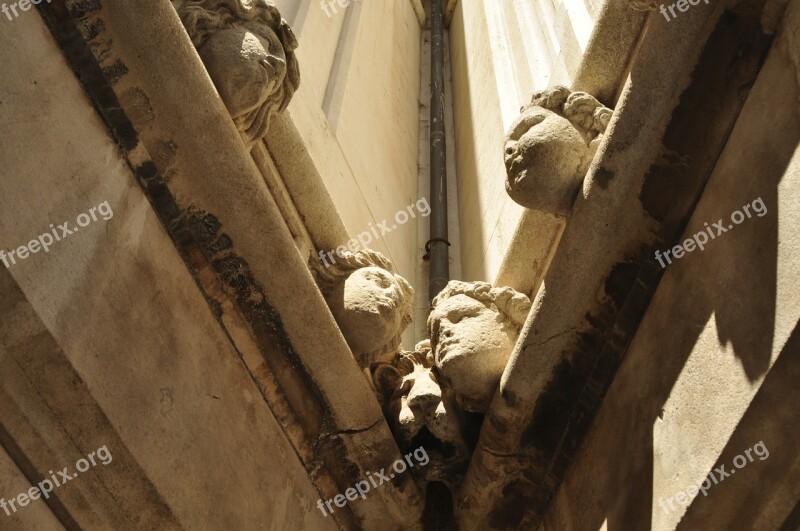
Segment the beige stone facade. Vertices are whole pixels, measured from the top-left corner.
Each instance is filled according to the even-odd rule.
[[[665,18],[658,3],[621,0],[157,0],[144,6],[123,0],[20,2],[0,6],[0,461],[0,529],[316,529],[785,530],[800,528],[800,249],[800,5],[790,0],[722,0],[664,3],[679,15]],[[449,222],[449,283],[435,299],[428,286],[431,227],[438,214]],[[444,136],[431,135],[432,62],[443,44]],[[440,198],[431,194],[432,166],[443,141],[447,189]],[[446,30],[438,41],[432,1],[440,3]]]

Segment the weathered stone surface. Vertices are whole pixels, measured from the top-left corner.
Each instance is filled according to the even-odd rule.
[[[522,108],[520,117],[510,127],[505,146],[505,162],[507,174],[506,190],[511,198],[522,206],[564,216],[568,215],[578,189],[600,142],[611,115],[611,110],[605,107],[589,94],[581,92],[572,92],[564,86],[535,93],[530,103]]]
[[[246,3],[241,0],[172,0],[174,5],[218,92],[248,147],[265,136],[271,116],[275,112],[285,109],[299,84],[299,68],[294,53],[298,43],[291,29],[272,2],[265,0],[255,0]]]
[[[531,306],[529,297],[510,288],[493,288],[489,283],[450,281],[432,303],[432,309],[428,322],[428,328],[435,362],[445,381],[455,393],[459,404],[467,411],[486,412]]]
[[[107,31],[97,38],[114,45],[108,48],[90,43],[102,65],[120,59],[130,71],[110,88],[84,84],[112,131],[125,131],[124,148],[163,223],[181,234],[170,232],[196,279],[270,407],[276,406],[285,430],[321,495],[330,497],[399,454],[382,413],[297,249],[261,177],[205,71],[171,4],[158,4],[147,10],[114,0],[102,3],[101,16]],[[402,480],[383,487],[381,493],[336,512],[334,523],[316,512],[319,522],[351,528],[375,526],[388,528],[413,518],[417,496],[413,482]],[[154,121],[120,129],[116,118],[126,119],[127,102],[116,98],[137,87],[149,98]],[[179,214],[196,212],[213,222],[219,238],[199,245]],[[167,141],[178,146],[169,168],[157,167],[147,158]],[[75,67],[95,65],[84,53]],[[168,170],[171,174],[168,190],[160,179]],[[70,21],[58,18],[53,25],[67,26]],[[63,41],[76,42],[71,33]],[[291,423],[291,412],[301,425]]]
[[[0,61],[14,74],[0,76],[0,159],[2,250],[20,244],[66,220],[74,230],[76,215],[101,201],[108,201],[114,217],[97,221],[10,268],[0,265],[0,421],[3,447],[20,471],[9,474],[5,457],[0,457],[0,496],[8,500],[41,479],[105,444],[114,462],[91,470],[10,517],[0,510],[0,529],[58,529],[48,511],[68,529],[259,528],[272,521],[290,528],[335,529],[338,523],[321,516],[312,505],[321,494],[240,357],[242,343],[234,344],[214,314],[98,113],[54,37],[34,10],[0,30]],[[150,20],[130,26],[136,33],[173,22],[163,14],[175,16],[171,6],[157,2],[147,8],[125,4]],[[186,39],[176,18],[166,33]],[[177,105],[161,106],[151,97],[157,118]],[[144,60],[157,69],[163,58],[151,55]],[[130,67],[117,86],[142,70]]]
[[[462,490],[460,521],[468,528],[538,528],[550,496],[574,455],[600,401],[643,311],[657,276],[651,258],[654,246],[669,246],[691,210],[758,69],[764,42],[751,26],[738,27],[730,14],[719,19],[726,7],[719,4],[703,12],[702,18],[681,20],[681,26],[653,22],[639,50],[608,133],[587,176],[558,249],[534,303],[534,308],[489,411]],[[684,148],[680,155],[697,153],[682,166],[665,156],[676,143]],[[501,491],[505,498],[485,503],[487,494]],[[658,193],[650,194],[652,187],[661,183],[662,175],[668,176]],[[512,505],[527,508],[511,514],[502,510]],[[671,304],[686,305],[686,293]],[[665,49],[675,50],[668,60],[663,53]]]
[[[392,263],[380,253],[370,250],[362,250],[355,253],[344,251],[334,264],[327,267],[319,265],[316,269],[323,293],[333,315],[354,355],[362,367],[396,352],[400,346],[402,333],[412,321],[412,306],[414,290],[406,280],[395,273]]]

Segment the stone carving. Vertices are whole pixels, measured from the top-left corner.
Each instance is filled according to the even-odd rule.
[[[583,92],[571,92],[568,88],[560,86],[533,94],[530,104],[521,107],[521,114],[509,129],[505,146],[505,164],[507,172],[506,189],[510,197],[521,206],[564,216],[569,215],[577,192],[604,133],[612,113],[592,96]]]
[[[172,0],[182,22],[185,27],[225,105],[230,113],[248,148],[266,134],[272,114],[285,109],[299,84],[299,68],[294,52],[298,44],[294,34],[273,3],[265,0]]]
[[[435,363],[442,377],[444,384],[452,389],[460,406],[466,411],[485,413],[499,384],[500,379],[531,307],[531,301],[527,296],[509,287],[495,288],[485,282],[472,282],[450,281],[434,300],[427,324]]]
[[[378,252],[370,250],[361,250],[354,253],[344,252],[333,265],[326,267],[319,265],[314,267],[323,294],[337,323],[361,367],[366,368],[372,362],[381,360],[397,352],[400,346],[402,333],[412,320],[413,289],[405,279],[395,273],[391,261]]]
[[[398,353],[390,362],[376,363],[372,369],[373,380],[386,417],[398,443],[399,448],[405,452],[424,446],[431,459],[429,464],[417,470],[417,477],[425,481],[441,481],[453,488],[458,473],[463,471],[468,458],[468,449],[464,438],[460,413],[451,391],[440,388],[429,340],[425,340],[417,344],[415,351]]]

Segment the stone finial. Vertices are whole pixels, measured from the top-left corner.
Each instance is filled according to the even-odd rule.
[[[589,94],[582,92],[571,92],[568,88],[560,86],[534,94],[530,104],[521,107],[521,114],[512,125],[507,135],[505,146],[505,164],[507,172],[506,189],[510,197],[521,206],[564,216],[569,215],[577,192],[609,122],[612,112]]]
[[[265,0],[171,0],[225,105],[230,113],[248,148],[266,134],[272,114],[285,109],[299,84],[299,68],[294,52],[297,46],[297,41],[291,29],[272,2]]]
[[[426,481],[441,481],[454,488],[456,475],[462,472],[468,458],[468,449],[464,438],[460,412],[451,392],[440,387],[429,340],[424,340],[415,346],[415,351],[398,353],[390,362],[376,363],[372,369],[373,381],[380,397],[384,412],[400,448],[405,452],[415,449],[422,445],[430,456],[430,463],[417,471],[417,477]]]
[[[452,389],[459,404],[467,411],[484,413],[488,408],[531,306],[531,301],[527,296],[509,287],[495,288],[485,282],[472,282],[450,281],[432,302],[432,308],[427,324],[435,363],[446,385]]]
[[[345,251],[334,264],[327,267],[319,265],[315,269],[322,292],[331,311],[353,353],[362,368],[368,367],[371,362],[377,361],[397,352],[400,346],[402,333],[412,320],[413,289],[405,279],[395,273],[391,261],[378,252],[367,249],[352,253]]]

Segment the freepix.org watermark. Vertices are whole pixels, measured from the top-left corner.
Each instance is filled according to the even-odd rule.
[[[388,474],[385,473],[386,468],[381,468],[380,472],[376,472],[373,477],[372,472],[367,472],[367,477],[369,481],[365,480],[359,481],[352,487],[346,489],[344,494],[338,494],[331,499],[324,502],[319,498],[317,505],[322,514],[326,517],[334,512],[332,505],[333,504],[340,508],[344,507],[348,501],[356,501],[360,495],[362,499],[366,499],[366,494],[373,488],[377,488],[384,484],[389,482],[397,474],[401,474],[409,468],[413,468],[414,464],[411,459],[412,455],[419,466],[425,466],[430,460],[428,455],[424,448],[421,446],[412,452],[404,456],[405,460],[401,459],[396,460],[392,465]],[[324,511],[327,506],[328,512]]]
[[[336,5],[344,9],[346,9],[352,1],[360,2],[362,0],[320,0],[320,7],[330,19],[333,14],[337,13]]]
[[[705,249],[705,244],[709,242],[709,236],[711,240],[734,228],[735,226],[752,217],[750,209],[752,207],[754,212],[758,217],[762,217],[767,214],[767,208],[760,196],[749,204],[745,204],[742,208],[742,211],[738,210],[734,211],[731,215],[732,224],[725,226],[722,217],[710,227],[708,222],[704,222],[705,230],[696,233],[690,238],[685,240],[682,245],[677,245],[663,252],[656,250],[655,257],[663,269],[667,266],[662,259],[666,259],[667,263],[671,264],[672,260],[669,255],[672,254],[674,259],[679,259],[686,253],[692,252],[695,248],[699,248],[701,251]]]
[[[678,16],[675,11],[676,6],[680,13],[687,12],[690,6],[694,6],[699,4],[701,0],[678,0],[677,2],[670,4],[665,8],[665,4],[659,5],[659,10],[668,22],[669,22]],[[667,13],[667,8],[672,15],[671,19]],[[709,0],[703,0],[706,5],[709,5]]]
[[[80,474],[101,463],[105,466],[112,462],[113,458],[105,445],[90,453],[84,458],[79,459],[75,464],[76,472],[69,474],[69,467],[65,467],[60,471],[55,473],[50,469],[50,479],[44,479],[35,486],[31,487],[27,492],[23,492],[8,500],[0,497],[0,508],[9,516],[41,497],[49,499],[51,493],[57,488],[74,479]]]
[[[410,204],[403,210],[399,210],[395,215],[394,219],[396,223],[389,227],[389,222],[386,218],[373,227],[371,221],[369,224],[370,230],[361,233],[355,238],[348,241],[347,246],[341,245],[337,247],[335,251],[319,251],[319,255],[320,259],[325,266],[329,267],[336,262],[334,255],[338,255],[341,258],[347,249],[354,253],[361,248],[365,248],[372,241],[380,239],[383,235],[387,234],[398,228],[398,226],[408,222],[410,218],[416,218],[414,207],[420,213],[421,217],[427,217],[431,212],[431,207],[425,196],[414,203]]]
[[[5,14],[8,20],[12,20],[20,15],[17,11],[17,6],[22,11],[27,11],[31,8],[31,4],[36,5],[40,4],[44,0],[19,0],[18,2],[14,2],[10,4],[4,3],[0,6],[0,10]],[[13,19],[10,13],[13,12],[14,18]],[[46,0],[48,4],[52,0]]]
[[[675,510],[674,500],[686,508],[698,493],[702,492],[704,496],[707,496],[707,492],[712,486],[722,482],[726,478],[734,474],[736,470],[744,467],[750,462],[755,461],[752,455],[753,451],[758,458],[762,461],[769,457],[769,452],[762,440],[760,441],[752,447],[744,451],[744,455],[741,454],[734,457],[733,462],[734,467],[728,471],[725,470],[725,464],[721,465],[717,468],[713,469],[703,481],[690,486],[673,496],[669,497],[666,501],[662,498],[659,499],[659,504],[665,513],[669,514],[670,511]],[[669,503],[669,509],[666,507]]]
[[[7,269],[16,264],[18,260],[23,260],[41,250],[48,253],[52,245],[61,240],[98,220],[98,213],[106,221],[113,217],[113,212],[107,201],[89,209],[88,213],[82,213],[78,215],[76,221],[77,227],[69,228],[69,220],[56,227],[50,223],[50,232],[45,232],[26,244],[6,252],[0,247],[0,262],[1,260]]]

